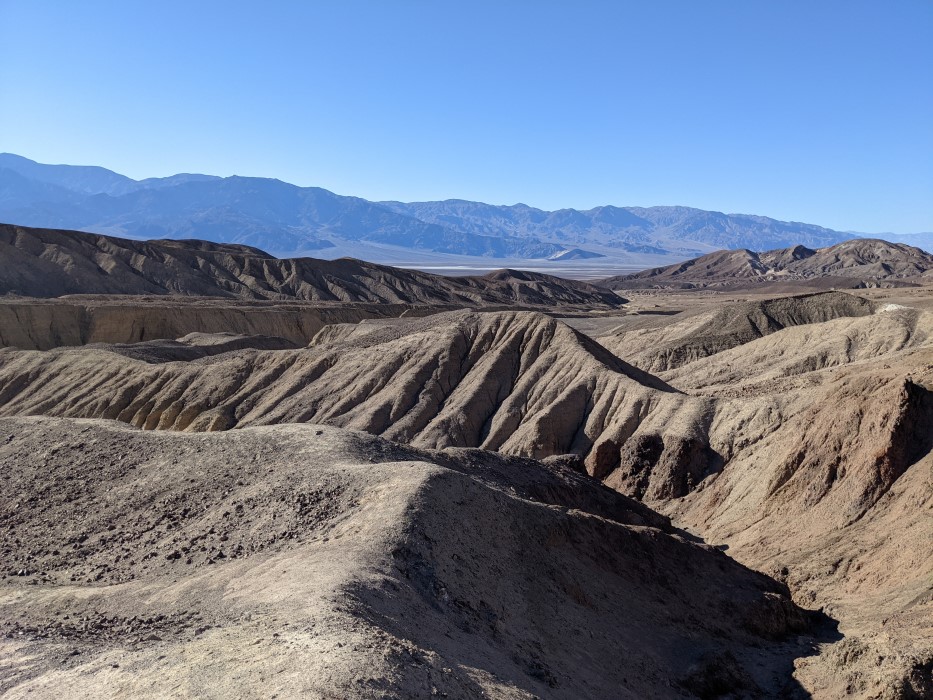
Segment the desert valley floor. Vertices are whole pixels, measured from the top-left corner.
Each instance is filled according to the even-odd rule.
[[[921,698],[933,696],[933,318],[932,260],[905,246],[735,255],[598,285],[506,270],[479,277],[447,278],[350,261],[277,260],[254,249],[198,243],[144,243],[76,233],[0,226],[0,457],[0,693],[1,697],[510,698]]]

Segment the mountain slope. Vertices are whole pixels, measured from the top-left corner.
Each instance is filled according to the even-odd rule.
[[[46,352],[0,351],[0,415],[112,418],[144,428],[193,432],[306,421],[362,430],[428,449],[486,448],[505,454],[547,459],[590,474],[612,488],[642,500],[712,542],[722,544],[737,560],[788,581],[796,601],[812,609],[823,608],[840,621],[842,639],[799,665],[798,679],[817,697],[923,697],[933,658],[933,628],[930,624],[933,529],[933,314],[836,293],[756,302],[672,322],[655,337],[632,335],[609,350],[556,320],[530,312],[456,312],[351,331],[345,326],[324,330],[307,350],[270,350],[257,341],[211,357],[180,342],[56,349]],[[625,360],[691,338],[692,328],[715,340],[703,353],[685,353],[653,377]]]
[[[31,226],[92,230],[139,238],[193,238],[255,246],[286,257],[333,249],[327,256],[350,255],[383,261],[410,251],[425,251],[439,256],[496,257],[519,260],[556,258],[550,265],[562,264],[561,252],[580,248],[578,259],[606,256],[624,268],[686,258],[720,248],[760,250],[797,245],[822,247],[860,236],[813,225],[742,214],[728,214],[685,207],[621,207],[608,205],[586,210],[566,209],[547,211],[524,205],[502,206],[459,200],[432,202],[370,202],[312,187],[298,187],[273,179],[186,174],[136,181],[98,167],[43,165],[12,154],[0,154],[0,220]]]
[[[695,488],[671,498],[649,487],[660,465],[657,442],[645,437],[625,444],[619,467],[605,477],[606,484],[640,498],[711,542],[724,543],[735,559],[788,581],[796,600],[807,607],[820,607],[839,620],[845,639],[802,666],[798,675],[815,697],[914,698],[933,693],[932,561],[926,553],[933,547],[933,373],[933,314],[893,303],[862,303],[839,292],[749,303],[669,323],[669,327],[615,333],[601,340],[630,362],[653,368],[663,380],[697,399],[703,397],[716,407],[708,421],[706,436],[711,454],[718,455],[722,465]]]
[[[532,239],[516,239],[506,236],[484,236],[420,221],[359,198],[341,196],[320,188],[302,188],[273,179],[240,177],[219,178],[199,175],[185,175],[136,181],[99,168],[42,165],[10,154],[0,154],[0,192],[23,190],[23,180],[43,185],[27,197],[0,195],[0,219],[27,226],[87,229],[129,235],[138,238],[195,238],[260,247],[278,252],[304,252],[334,247],[330,239],[476,256],[545,258],[559,252],[564,248]]]
[[[660,252],[698,244],[718,247],[763,249],[793,243],[822,246],[848,239],[852,235],[813,225],[779,221],[765,217],[707,211],[685,207],[625,207],[603,206],[583,211],[567,209],[550,212],[523,205],[497,206],[459,200],[434,202],[382,202],[395,211],[427,221],[485,235],[533,236],[569,244],[599,244],[637,252]]]
[[[53,231],[0,224],[0,292],[42,297],[70,294],[171,294],[259,299],[473,305],[490,304],[513,304],[526,305],[577,304],[615,307],[624,301],[612,292],[583,283],[526,272],[501,271],[481,277],[447,277],[399,269],[348,259],[326,261],[307,258],[280,260],[251,247],[196,241],[136,241],[70,231]]]
[[[699,440],[694,424],[706,408],[705,402],[676,393],[659,380],[615,358],[596,343],[549,317],[529,312],[453,312],[410,321],[342,342],[293,351],[240,351],[189,362],[144,362],[116,347],[63,348],[46,352],[0,350],[0,415],[47,414],[60,416],[115,418],[141,427],[197,431],[286,422],[316,422],[357,429],[423,447],[480,447],[518,455],[545,457],[571,452],[585,456],[592,472],[608,471],[618,464],[619,454],[611,451],[635,431],[664,435],[669,448],[660,457],[671,471],[658,479],[658,490],[680,492],[699,481],[707,467],[681,461],[685,447]]]
[[[17,173],[25,178],[75,192],[86,194],[106,194],[113,195],[124,194],[138,187],[138,183],[130,178],[98,166],[82,166],[41,164],[26,158],[11,153],[0,153],[0,169],[5,169]]]
[[[315,426],[278,426],[210,434],[148,433],[102,421],[0,419],[0,462],[0,527],[17,535],[5,543],[5,563],[19,572],[1,584],[0,692],[7,698],[60,697],[62,688],[80,697],[255,696],[369,698],[664,698],[709,697],[713,691],[778,697],[798,690],[789,672],[795,658],[811,652],[815,628],[777,582],[740,566],[715,549],[683,539],[649,509],[564,468],[472,450],[432,452],[406,448],[363,434]]]
[[[659,288],[682,289],[714,287],[721,288],[754,285],[762,283],[807,280],[843,286],[854,287],[877,283],[897,284],[925,276],[933,270],[933,255],[909,245],[874,239],[856,239],[816,250],[797,245],[790,248],[757,253],[749,250],[719,251],[677,264],[604,279],[598,284],[615,289],[640,289]]]

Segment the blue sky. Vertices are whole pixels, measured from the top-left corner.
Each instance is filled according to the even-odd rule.
[[[239,2],[174,2],[0,0],[0,149],[45,162],[101,165],[136,178],[186,172],[267,176],[378,200],[473,199],[496,203],[522,202],[544,208],[672,204],[771,216],[866,232],[933,232],[933,4],[930,0],[781,2],[709,0],[638,2],[459,2],[429,1]]]

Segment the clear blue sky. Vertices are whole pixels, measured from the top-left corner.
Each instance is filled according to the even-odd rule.
[[[94,1],[0,0],[0,149],[45,162],[101,165],[136,178],[186,172],[267,176],[378,200],[473,199],[496,203],[523,202],[543,208],[672,204],[771,216],[866,232],[933,232],[933,0],[859,1],[672,0],[617,2],[294,1]]]

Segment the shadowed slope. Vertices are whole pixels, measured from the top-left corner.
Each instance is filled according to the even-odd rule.
[[[654,505],[711,541],[728,543],[730,553],[744,563],[787,580],[799,604],[824,609],[839,620],[847,641],[813,663],[804,675],[808,687],[821,690],[817,697],[835,698],[850,693],[858,697],[914,698],[933,691],[928,670],[933,666],[933,558],[933,459],[930,454],[933,430],[933,375],[918,368],[933,366],[933,351],[927,347],[898,361],[898,352],[882,355],[885,361],[857,362],[850,367],[816,370],[793,380],[751,386],[746,399],[723,404],[710,433],[710,444],[726,461],[720,473],[680,501]]]
[[[71,231],[37,229],[1,224],[0,229],[0,292],[40,297],[60,296],[67,294],[170,294],[258,299],[470,305],[499,304],[539,305],[572,304],[618,307],[623,301],[612,292],[583,283],[527,272],[502,271],[481,277],[448,277],[388,267],[347,258],[331,261],[309,258],[277,259],[259,250],[245,246],[194,241],[137,241]]]
[[[593,341],[545,315],[526,312],[454,312],[382,328],[358,339],[293,351],[237,351],[195,361],[149,364],[125,355],[145,356],[119,347],[63,349],[41,352],[0,351],[0,413],[115,418],[145,428],[208,430],[284,422],[321,422],[362,430],[417,445],[478,447],[537,457],[573,452],[587,456],[593,470],[604,471],[614,465],[612,450],[593,450],[600,443],[618,445],[637,431],[665,432],[671,441],[695,438],[693,416],[704,411],[704,402],[675,393],[661,381],[619,360]]]
[[[4,614],[0,684],[7,697],[60,697],[62,688],[82,697],[279,695],[284,697],[631,698],[709,697],[711,692],[777,696],[793,692],[792,659],[813,650],[792,635],[809,627],[808,616],[790,602],[782,586],[729,560],[724,554],[671,535],[655,514],[573,472],[476,451],[427,452],[411,450],[363,434],[308,426],[279,426],[207,435],[148,433],[98,421],[3,419],[0,433],[13,435],[0,445],[0,525],[17,536],[7,544],[6,559],[21,572],[0,585]]]

